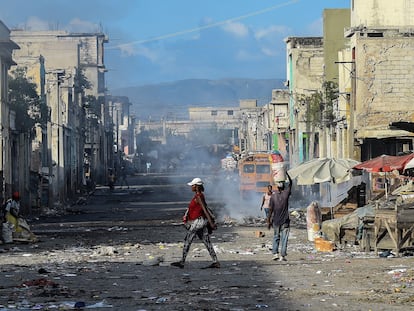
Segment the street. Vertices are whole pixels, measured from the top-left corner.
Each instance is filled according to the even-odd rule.
[[[225,187],[213,176],[199,176],[206,180],[206,201],[219,217],[219,227],[211,237],[221,264],[221,269],[201,269],[209,264],[211,260],[203,244],[195,240],[183,270],[169,265],[180,259],[185,231],[181,223],[181,218],[192,196],[191,189],[185,184],[195,176],[147,175],[128,177],[130,188],[117,186],[112,192],[105,186],[99,187],[80,204],[69,206],[64,213],[56,214],[51,212],[29,219],[32,229],[39,239],[37,243],[0,245],[0,310],[80,310],[84,309],[128,311],[147,310],[323,310],[407,310],[414,307],[414,280],[413,257],[380,258],[376,253],[363,253],[355,245],[348,245],[343,249],[332,252],[317,252],[307,238],[306,225],[301,218],[293,218],[289,241],[287,262],[272,261],[270,250],[273,236],[260,217],[259,202],[249,203],[251,217],[237,197],[232,184],[227,181]],[[244,216],[228,209],[225,194],[233,195],[233,204]],[[221,195],[216,188],[223,188]]]

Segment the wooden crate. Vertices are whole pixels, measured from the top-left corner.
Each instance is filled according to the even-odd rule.
[[[334,217],[335,219],[340,218],[353,212],[354,212],[354,209],[342,208],[340,209],[339,209],[335,212],[334,213]]]
[[[321,214],[322,218],[322,221],[328,220],[332,219],[331,214],[331,208],[327,207],[320,207]]]
[[[379,208],[375,210],[375,219],[374,223],[375,239],[375,251],[382,249],[389,249],[393,250],[398,254],[402,248],[413,246],[414,216],[414,206],[411,204],[407,205],[396,205],[394,209],[386,208],[388,209],[383,209]]]
[[[354,210],[358,208],[358,205],[355,203],[346,203],[344,206],[345,210],[346,209]]]

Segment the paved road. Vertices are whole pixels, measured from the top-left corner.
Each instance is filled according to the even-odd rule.
[[[97,186],[95,190],[91,195],[82,197],[84,200],[79,200],[80,204],[64,207],[65,213],[59,213],[59,216],[53,216],[53,213],[46,217],[42,217],[40,222],[45,223],[80,222],[111,222],[153,220],[164,220],[179,217],[192,195],[190,190],[186,183],[190,180],[191,176],[172,176],[149,174],[128,177],[130,187],[116,185],[115,189],[111,192],[107,186]]]
[[[265,309],[274,310],[408,310],[414,308],[414,273],[411,257],[386,259],[359,252],[351,245],[349,249],[328,253],[316,252],[307,239],[307,234],[302,223],[292,222],[287,262],[274,262],[270,253],[272,234],[261,223],[242,225],[230,222],[220,223],[219,229],[213,233],[212,240],[222,265],[221,269],[203,269],[211,260],[201,243],[194,243],[184,269],[171,267],[170,263],[180,258],[185,231],[180,222],[181,216],[192,194],[185,184],[195,176],[153,176],[132,176],[130,189],[116,189],[111,193],[101,188],[88,198],[86,205],[72,206],[69,213],[59,216],[42,217],[31,225],[41,240],[34,244],[0,245],[0,310],[73,310],[76,302],[93,310],[135,311],[142,310],[228,310],[235,311]],[[234,191],[228,183],[220,189],[236,198]],[[206,176],[210,190],[221,181]],[[219,196],[208,195],[214,205],[220,206]],[[241,202],[232,202],[239,210]],[[257,235],[258,230],[265,235]]]

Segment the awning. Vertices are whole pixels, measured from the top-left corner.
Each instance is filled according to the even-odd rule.
[[[409,132],[414,133],[414,122],[398,121],[400,122],[394,122],[390,123],[390,128],[395,128],[400,130],[404,130]]]
[[[404,155],[400,156],[382,155],[369,160],[363,162],[353,166],[354,169],[365,170],[368,172],[391,172],[394,170],[403,171],[406,165],[410,160],[414,158],[414,153]]]
[[[375,138],[382,139],[380,138],[405,137],[410,137],[414,136],[414,129],[412,132],[400,129],[393,129],[389,128],[387,129],[364,129],[358,130],[356,134],[356,138],[362,139],[371,138]]]

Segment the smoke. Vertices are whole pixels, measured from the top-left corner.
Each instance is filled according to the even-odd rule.
[[[202,129],[191,129],[187,137],[183,135],[167,135],[166,144],[155,143],[150,139],[151,135],[143,130],[138,138],[137,144],[140,148],[139,153],[143,153],[143,162],[151,162],[151,173],[168,173],[171,183],[182,183],[185,187],[187,182],[198,176],[204,181],[205,193],[207,202],[214,212],[220,222],[229,220],[239,223],[251,222],[252,218],[264,219],[265,215],[261,208],[263,192],[252,194],[248,197],[242,197],[240,191],[240,181],[238,170],[232,171],[226,171],[221,166],[221,160],[231,153],[233,145],[229,138],[230,134],[216,128]],[[310,202],[317,199],[317,194],[300,186],[293,186],[290,201],[290,210],[306,209]]]
[[[212,197],[215,203],[215,206],[218,210],[219,220],[224,221],[230,219],[239,223],[245,223],[246,219],[264,217],[264,211],[260,210],[262,194],[253,195],[247,198],[242,198],[239,189],[239,177],[237,171],[235,172],[221,172],[213,176],[208,177],[207,180],[209,186],[205,193]]]
[[[195,129],[191,130],[187,137],[176,135],[168,136],[165,144],[157,144],[150,140],[150,136],[142,132],[139,136],[137,144],[142,150],[138,151],[143,154],[143,162],[151,162],[151,172],[168,173],[172,183],[182,182],[185,186],[183,179],[187,182],[196,177],[200,177],[204,181],[205,193],[207,202],[214,212],[219,221],[230,218],[234,221],[243,222],[245,218],[256,217],[264,217],[264,211],[260,210],[262,193],[248,198],[241,198],[239,188],[239,178],[237,169],[232,172],[226,171],[221,168],[221,160],[231,153],[234,143],[229,140],[233,136],[226,130],[222,130],[215,128]]]
[[[261,206],[263,193],[252,194],[246,198],[241,196],[239,189],[239,177],[237,171],[233,173],[227,173],[223,172],[206,178],[207,183],[206,194],[213,199],[218,210],[219,218],[222,222],[229,218],[239,223],[245,223],[249,221],[253,218],[264,218],[265,214],[260,208]],[[292,187],[292,193],[289,200],[289,210],[292,211],[298,210],[303,212],[312,201],[320,202],[319,184],[315,187],[309,186],[296,186],[295,183]]]

